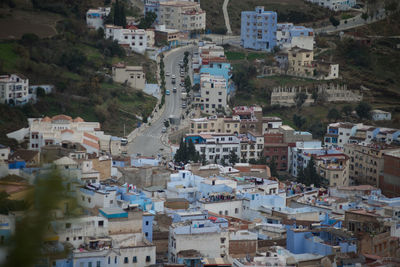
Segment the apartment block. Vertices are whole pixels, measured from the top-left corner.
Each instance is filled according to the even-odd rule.
[[[5,104],[16,105],[23,105],[29,102],[30,98],[29,91],[29,79],[24,76],[20,74],[12,74],[8,75],[0,75],[0,102]]]
[[[211,162],[215,162],[219,163],[221,160],[228,161],[231,151],[235,152],[239,159],[241,155],[240,152],[240,140],[237,136],[233,134],[221,133],[222,134],[214,133],[203,133],[199,134],[190,134],[186,135],[185,140],[188,143],[190,139],[195,144],[196,150],[201,154],[199,155],[205,154],[207,161]]]
[[[245,48],[270,52],[276,46],[277,42],[276,36],[277,28],[277,13],[272,11],[264,11],[264,7],[260,6],[256,6],[255,11],[243,11],[241,14],[241,45]]]
[[[350,162],[349,157],[344,154],[329,154],[327,155],[320,155],[316,157],[316,166],[318,172],[320,176],[329,181],[329,185],[333,187],[340,186],[349,186],[350,183],[349,178],[349,170]]]
[[[226,108],[227,104],[227,92],[226,81],[224,77],[220,76],[214,76],[205,72],[204,74],[201,74],[200,83],[201,100],[200,107],[203,112],[211,115],[216,114],[217,110],[221,110]]]
[[[400,196],[400,149],[395,149],[384,153],[383,158],[384,163],[383,166],[383,171],[380,177],[379,182],[379,188],[381,188],[383,194],[392,197],[396,197]]]
[[[136,89],[142,90],[145,88],[146,84],[146,80],[144,71],[142,66],[126,66],[126,65],[122,63],[117,63],[119,64],[114,64],[112,68],[112,77],[115,82],[124,83],[125,83],[129,86]]]
[[[191,119],[190,130],[190,134],[199,134],[203,132],[218,133],[232,133],[236,134],[239,133],[240,125],[240,120],[237,116],[227,117],[220,117],[216,115],[205,118],[197,118]]]
[[[241,160],[243,160],[247,162],[251,160],[254,161],[258,160],[262,155],[263,157],[264,143],[264,136],[261,134],[257,134],[256,132],[249,131],[247,134],[240,136],[241,156]]]
[[[286,171],[288,168],[288,143],[284,143],[284,137],[282,133],[265,133],[264,136],[264,149],[263,153],[266,158],[267,162],[271,162],[273,160],[276,164],[277,169],[282,171]]]
[[[288,52],[288,73],[293,75],[300,76],[310,76],[314,75],[314,67],[313,62],[314,58],[313,57],[314,55],[312,50],[303,49],[298,47],[292,47]]]
[[[164,1],[158,3],[157,22],[159,24],[163,24],[169,29],[176,29],[182,31],[186,31],[205,30],[206,24],[206,12],[201,9],[200,4],[196,2],[184,1]]]
[[[118,41],[118,44],[126,48],[139,53],[144,54],[145,51],[148,45],[147,42],[147,35],[145,30],[141,29],[125,29],[121,26],[109,25],[105,25],[105,38],[114,40]]]

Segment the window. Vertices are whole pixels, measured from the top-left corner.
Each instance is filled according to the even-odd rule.
[[[227,238],[220,238],[221,243],[224,244],[226,239]]]
[[[88,267],[92,267],[92,262],[88,262]]]
[[[124,264],[125,264],[129,263],[128,258],[129,257],[124,257]]]
[[[147,221],[146,220],[145,225],[149,225],[149,222]]]
[[[235,208],[235,214],[238,214],[239,212],[238,208]]]
[[[99,227],[103,227],[104,225],[104,221],[98,221],[98,225]]]
[[[225,210],[225,215],[228,215],[228,210]]]
[[[151,257],[150,256],[146,256],[146,262],[150,262],[151,261]]]
[[[67,229],[71,228],[71,223],[66,223],[65,228]]]
[[[96,263],[96,267],[101,267],[101,261],[97,261]]]
[[[135,256],[133,256],[132,262],[135,263],[137,263],[137,257]]]

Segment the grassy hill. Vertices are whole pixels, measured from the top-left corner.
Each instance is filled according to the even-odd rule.
[[[228,11],[232,30],[234,34],[240,34],[241,14],[242,11],[250,11],[254,10],[256,6],[264,6],[266,10],[270,10],[278,12],[278,22],[292,22],[298,24],[303,24],[307,23],[312,25],[312,23],[321,20],[325,20],[329,18],[331,11],[306,2],[303,0],[229,0]],[[214,32],[220,32],[226,29],[222,9],[223,0],[201,0],[201,6],[207,13],[207,29],[210,29]]]
[[[142,65],[146,72],[148,82],[156,82],[156,63],[151,61],[143,55],[134,54],[126,56],[125,51],[114,42],[104,39],[101,32],[88,31],[84,20],[83,11],[89,2],[84,0],[81,4],[66,5],[63,1],[47,1],[45,7],[33,8],[20,4],[17,0],[17,4],[14,8],[6,7],[8,15],[0,17],[0,22],[15,21],[21,13],[32,12],[32,16],[25,18],[39,25],[43,21],[54,21],[54,32],[47,36],[41,34],[42,28],[28,27],[20,32],[18,38],[3,38],[0,42],[0,73],[22,73],[30,79],[30,84],[55,84],[56,90],[53,94],[40,98],[37,104],[29,104],[23,107],[10,107],[4,104],[0,105],[0,143],[7,144],[13,143],[6,138],[5,134],[26,125],[28,117],[47,116],[63,113],[74,117],[79,116],[88,121],[100,121],[105,132],[116,135],[122,136],[125,123],[127,133],[132,130],[138,125],[135,115],[148,116],[156,104],[156,99],[143,93],[113,82],[110,78],[110,69],[112,64],[123,61],[133,65]],[[58,13],[53,12],[54,7],[47,3],[55,2],[61,5],[63,11]],[[43,16],[42,21],[35,21],[38,13]],[[76,13],[72,12],[77,9]]]

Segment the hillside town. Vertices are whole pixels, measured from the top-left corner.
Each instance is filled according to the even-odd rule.
[[[104,54],[105,65],[90,63],[97,76],[69,66],[68,79],[81,79],[84,94],[68,90],[68,84],[39,78],[37,72],[4,72],[0,63],[0,100],[7,116],[0,123],[5,132],[0,142],[0,266],[54,266],[58,267],[153,266],[188,267],[217,266],[252,267],[271,266],[389,266],[400,266],[400,149],[399,98],[394,106],[384,106],[384,100],[372,104],[371,97],[379,97],[367,81],[351,82],[348,77],[348,67],[331,52],[349,39],[347,30],[385,21],[400,8],[396,1],[376,9],[373,17],[364,19],[365,25],[357,25],[356,20],[373,9],[370,1],[316,0],[301,0],[302,4],[333,15],[327,20],[333,26],[281,20],[282,12],[259,5],[240,12],[240,27],[232,32],[228,9],[233,3],[225,0],[219,14],[225,18],[227,32],[222,34],[210,31],[210,22],[215,19],[199,0],[150,0],[128,1],[104,1],[104,6],[85,6],[82,24]],[[354,21],[336,24],[336,16],[354,12]],[[78,107],[73,111],[52,99],[56,95]],[[101,57],[88,48],[89,42],[80,45],[89,51],[86,59]],[[7,117],[17,117],[19,123],[6,128]],[[20,51],[24,41],[40,42],[33,37],[24,35],[19,44]],[[96,92],[110,90],[109,94],[96,99]],[[82,60],[63,57],[66,61],[87,64]],[[53,38],[75,38],[66,32]],[[120,127],[119,131],[111,132],[108,127]],[[95,107],[95,115],[89,112],[90,106]],[[78,27],[71,22],[64,27]],[[122,120],[122,127],[112,123]],[[80,76],[91,76],[87,82]],[[121,119],[120,113],[131,119]]]

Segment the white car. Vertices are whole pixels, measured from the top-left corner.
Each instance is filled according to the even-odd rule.
[[[165,76],[170,76],[170,72],[167,72],[166,71]]]

